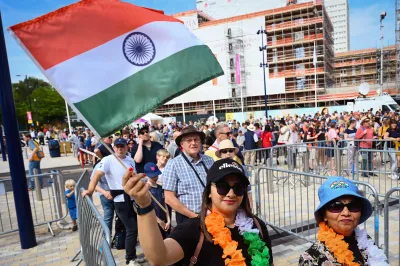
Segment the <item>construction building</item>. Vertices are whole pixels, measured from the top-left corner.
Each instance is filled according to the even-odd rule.
[[[358,50],[335,54],[335,87],[326,89],[326,94],[319,96],[321,100],[333,99],[339,103],[350,98],[356,97],[359,94],[357,88],[360,84],[365,82],[371,85],[370,96],[376,95],[376,91],[386,92],[394,97],[397,93],[396,88],[396,46],[390,46],[384,47],[383,54],[383,88],[381,85],[380,75],[381,63],[381,49],[377,48]]]
[[[299,3],[295,0],[288,0],[286,6],[267,10],[216,19],[207,12],[207,8],[218,7],[218,1],[213,0],[203,1],[198,0],[198,4],[209,5],[201,10],[194,10],[175,14],[197,37],[210,47],[226,74],[208,82],[172,100],[155,110],[156,114],[181,119],[183,115],[188,116],[206,117],[213,115],[224,118],[226,113],[246,113],[264,110],[264,78],[262,64],[261,44],[266,45],[264,56],[267,66],[265,79],[269,110],[314,107],[316,103],[320,106],[326,106],[341,103],[358,96],[357,86],[363,82],[368,82],[373,88],[396,95],[395,82],[399,72],[399,66],[396,60],[396,50],[394,46],[386,47],[384,51],[384,88],[379,85],[380,49],[370,49],[337,53],[334,52],[334,27],[322,0],[317,0]],[[260,29],[266,29],[266,34],[256,35]]]
[[[276,12],[272,12],[266,16],[266,26],[268,34],[267,52],[268,56],[269,74],[270,79],[281,78],[285,78],[285,93],[271,96],[272,100],[274,97],[288,108],[293,104],[302,106],[307,105],[314,105],[318,95],[316,94],[324,93],[325,87],[331,86],[334,82],[334,57],[332,33],[333,29],[332,24],[321,1],[316,1],[316,3],[311,2],[302,4],[291,5]]]

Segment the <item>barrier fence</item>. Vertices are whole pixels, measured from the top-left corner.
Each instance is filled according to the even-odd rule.
[[[385,253],[392,265],[400,265],[400,229],[400,209],[399,205],[400,197],[400,187],[396,187],[398,188],[393,188],[388,191],[385,196],[385,200],[384,221],[384,249]]]
[[[259,213],[260,217],[273,227],[311,242],[316,241],[317,225],[314,216],[314,210],[319,206],[318,193],[319,186],[329,177],[308,173],[303,173],[287,170],[283,170],[267,167],[260,167],[257,172],[258,178],[259,194],[256,198],[260,200],[258,204],[260,207]],[[365,182],[359,181],[354,181],[358,186],[360,191],[366,195],[370,195],[369,198],[374,208],[374,219],[369,219],[367,223],[374,233],[373,238],[378,246],[379,242],[379,201],[377,192],[373,186]]]
[[[81,247],[80,251],[78,253],[71,261],[75,261],[79,254],[81,254],[81,258],[77,263],[78,266],[82,261],[87,265],[101,265],[112,266],[116,265],[111,250],[111,237],[110,232],[103,219],[103,218],[89,196],[82,198],[81,193],[83,190],[87,189],[90,181],[90,176],[87,170],[85,170],[76,184],[75,191],[77,206],[78,218],[79,236]]]
[[[269,148],[242,151],[246,159],[246,166],[250,165],[255,167],[264,166],[271,167],[282,170],[290,170],[326,176],[335,176],[339,175],[351,179],[364,181],[373,184],[382,200],[389,189],[399,186],[400,172],[400,152],[394,149],[391,140],[367,140],[371,144],[371,148],[360,148],[360,143],[366,140],[353,140],[349,141],[339,141],[335,143],[330,141],[321,141],[309,143],[302,143],[279,145]],[[292,183],[292,179],[285,179],[287,182]]]
[[[58,172],[53,171],[48,173],[30,176],[27,176],[27,182],[30,183],[31,179],[35,180],[36,188],[34,191],[29,191],[29,196],[33,219],[34,226],[47,225],[49,231],[54,237],[55,235],[52,228],[52,223],[60,221],[66,218],[68,211],[65,199],[64,186],[64,177]],[[18,229],[12,186],[11,182],[11,178],[0,179],[0,235],[2,235],[17,231]],[[41,186],[42,182],[42,188],[38,190]]]

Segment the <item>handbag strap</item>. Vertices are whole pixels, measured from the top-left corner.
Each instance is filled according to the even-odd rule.
[[[200,232],[200,236],[199,241],[197,245],[194,253],[190,260],[190,264],[188,265],[192,266],[196,264],[197,262],[198,257],[202,248],[203,243],[204,239],[204,233],[202,232]]]
[[[264,238],[260,223],[259,222],[256,217],[253,216],[253,219],[254,223],[258,229],[260,234],[262,238]]]
[[[191,167],[194,172],[196,176],[202,185],[204,189],[205,188],[205,184],[204,183],[200,177],[198,173],[195,169],[193,165],[189,161],[185,154],[182,152],[181,154],[182,156],[190,167]],[[208,172],[208,170],[203,161],[199,162],[202,164],[206,172],[207,174]]]

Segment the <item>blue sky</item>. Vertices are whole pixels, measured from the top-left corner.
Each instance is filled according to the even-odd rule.
[[[387,11],[387,16],[385,20],[385,45],[390,45],[395,43],[395,0],[348,0],[350,8],[350,39],[351,49],[359,49],[380,47],[379,14],[383,11]],[[0,9],[2,16],[4,29],[15,24],[31,19],[72,3],[76,2],[76,0],[0,0]],[[12,37],[5,31],[6,42],[12,80],[15,81],[22,79],[15,75],[20,74],[44,78],[40,71],[25,54]],[[195,0],[126,0],[124,1],[139,5],[162,10],[169,14],[190,10],[196,8]]]

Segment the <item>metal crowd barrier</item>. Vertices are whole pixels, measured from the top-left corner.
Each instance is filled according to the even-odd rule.
[[[54,237],[55,235],[52,227],[52,223],[60,221],[66,218],[68,211],[65,199],[64,178],[59,172],[52,171],[48,173],[30,176],[26,176],[28,184],[31,178],[36,178],[36,189],[33,191],[29,191],[30,204],[31,206],[34,225],[35,226],[47,225],[49,231]],[[16,219],[16,213],[12,188],[11,178],[0,179],[0,235],[7,234],[13,232],[18,231],[18,227]],[[40,185],[39,178],[43,177],[43,187],[39,190]]]
[[[400,187],[390,189],[385,196],[385,203],[384,218],[384,250],[387,257],[391,265],[400,265],[400,244],[399,246],[400,238],[400,203]],[[393,221],[394,225],[391,225],[388,223]],[[393,196],[394,192],[398,195]]]
[[[319,203],[318,196],[318,188],[328,177],[318,175],[309,173],[301,173],[294,171],[277,169],[269,167],[260,167],[258,170],[258,196],[260,208],[259,212],[259,216],[271,226],[280,230],[286,233],[294,235],[311,242],[316,241],[317,225],[314,216],[314,211],[317,207]],[[365,182],[358,181],[354,181],[362,192],[369,197],[374,208],[374,218],[367,221],[364,225],[375,233],[373,237],[378,246],[379,240],[379,203],[378,194],[376,190],[372,185]],[[292,182],[273,183],[274,178],[284,176],[288,180]]]
[[[93,203],[90,197],[86,196],[82,199],[81,192],[86,189],[87,189],[90,182],[90,175],[86,169],[78,181],[75,188],[76,200],[77,204],[78,220],[79,236],[81,245],[81,249],[71,261],[75,261],[80,253],[82,258],[78,261],[77,265],[84,261],[86,265],[92,266],[93,265],[103,265],[112,266],[116,265],[110,248],[111,242],[111,237],[110,232],[103,219],[103,218]]]

